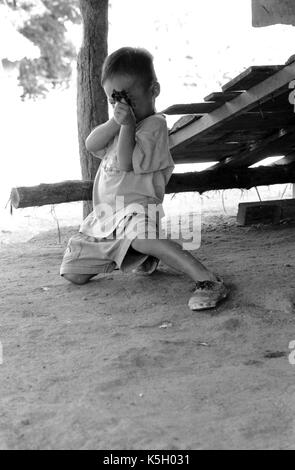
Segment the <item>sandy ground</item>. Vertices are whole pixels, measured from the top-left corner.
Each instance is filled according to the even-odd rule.
[[[77,228],[62,228],[62,239],[60,244],[55,230],[43,233],[27,242],[1,246],[0,300],[1,314],[0,338],[3,349],[3,362],[0,366],[1,383],[0,404],[0,449],[295,449],[295,367],[288,362],[290,341],[295,340],[294,225],[238,227],[234,217],[216,216],[207,220],[203,228],[202,246],[198,252],[199,258],[222,276],[231,288],[230,298],[216,309],[201,313],[191,312],[186,305],[194,284],[184,276],[161,265],[159,271],[148,278],[116,272],[103,278],[95,278],[87,285],[79,287],[70,284],[59,277],[58,271],[66,240]]]

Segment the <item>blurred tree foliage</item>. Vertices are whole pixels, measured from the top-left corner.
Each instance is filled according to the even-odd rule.
[[[33,98],[44,95],[51,89],[59,85],[68,86],[71,77],[72,65],[77,53],[73,44],[66,36],[66,22],[81,24],[81,18],[79,4],[79,0],[0,0],[0,3],[3,3],[17,14],[21,20],[17,29],[22,34],[40,49],[40,58],[31,59],[25,58],[21,60],[19,70],[19,82],[23,89],[22,99]]]

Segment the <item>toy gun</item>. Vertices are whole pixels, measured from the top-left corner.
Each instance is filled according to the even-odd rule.
[[[129,98],[127,93],[125,90],[119,91],[118,91],[114,89],[112,95],[111,94],[112,99],[116,102],[121,102],[122,99],[124,99],[128,105],[132,107],[130,98]]]

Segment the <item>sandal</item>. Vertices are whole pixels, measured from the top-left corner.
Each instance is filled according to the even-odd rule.
[[[133,270],[132,269],[132,273],[143,275],[150,275],[154,272],[155,272],[157,268],[160,260],[152,256],[148,256],[148,257],[143,263]]]
[[[226,287],[221,279],[219,279],[216,281],[207,280],[203,281],[198,281],[193,295],[189,300],[188,305],[191,310],[203,310],[208,309],[215,308],[218,302],[227,297],[229,292],[228,288]]]

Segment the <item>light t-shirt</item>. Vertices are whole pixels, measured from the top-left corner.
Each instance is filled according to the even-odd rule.
[[[80,228],[80,232],[99,238],[105,237],[112,233],[116,227],[126,215],[142,211],[146,213],[148,206],[157,205],[158,209],[163,217],[162,204],[165,192],[165,188],[171,176],[174,167],[174,163],[169,150],[168,131],[165,116],[158,114],[154,114],[139,122],[136,127],[135,140],[136,142],[132,157],[133,171],[122,171],[119,167],[117,156],[118,135],[113,139],[104,150],[97,154],[102,160],[95,178],[93,188],[93,205],[94,209],[83,222]],[[149,215],[154,212],[149,210]]]

